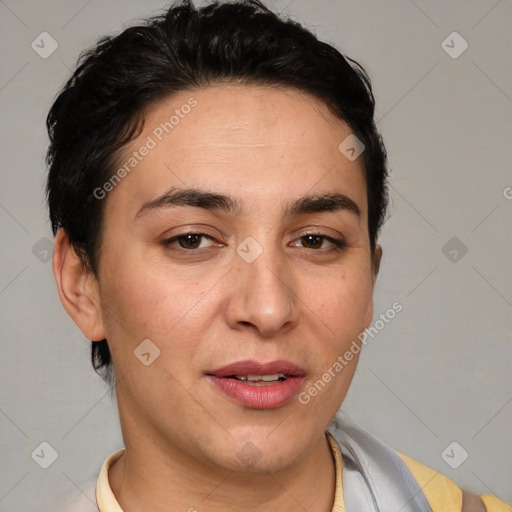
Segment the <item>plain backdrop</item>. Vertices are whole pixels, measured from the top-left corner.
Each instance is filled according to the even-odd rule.
[[[377,120],[389,153],[391,202],[389,218],[380,239],[385,253],[376,290],[375,319],[397,300],[404,309],[369,342],[363,351],[356,376],[342,409],[354,420],[388,444],[453,479],[459,485],[512,502],[512,228],[512,183],[511,160],[512,112],[512,2],[508,0],[451,1],[435,0],[295,0],[267,2],[268,6],[288,14],[364,65],[373,82],[377,103]],[[11,512],[58,510],[62,497],[87,492],[82,483],[95,478],[105,457],[123,446],[115,402],[105,384],[95,375],[89,361],[89,344],[62,308],[56,290],[50,262],[53,239],[44,201],[46,135],[45,118],[53,99],[74,67],[80,51],[95,43],[100,35],[120,31],[144,16],[157,13],[166,3],[155,0],[49,0],[42,2],[7,0],[0,2],[1,64],[0,68],[1,150],[0,224],[2,233],[0,288],[1,324],[0,426],[0,511]],[[53,453],[44,442],[54,448],[57,458],[46,470],[39,466],[35,453]],[[43,58],[40,38],[46,40],[44,51],[57,50]]]

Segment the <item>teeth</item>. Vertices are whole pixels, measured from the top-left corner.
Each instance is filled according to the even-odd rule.
[[[282,378],[286,378],[284,374],[273,374],[271,375],[241,375],[235,376],[235,378],[242,381],[246,381],[255,382],[262,381],[267,382],[276,381]]]

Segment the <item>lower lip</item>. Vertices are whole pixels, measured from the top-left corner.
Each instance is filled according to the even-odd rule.
[[[282,406],[288,402],[297,394],[305,379],[304,377],[289,377],[285,380],[271,384],[252,385],[232,378],[222,378],[214,376],[209,376],[214,385],[236,402],[247,408],[258,409],[272,409]]]

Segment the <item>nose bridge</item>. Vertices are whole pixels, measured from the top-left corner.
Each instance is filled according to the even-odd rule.
[[[267,336],[277,332],[284,324],[297,321],[297,310],[294,298],[292,277],[289,271],[289,263],[281,245],[273,240],[272,234],[258,235],[259,241],[254,237],[248,235],[236,248],[237,255],[235,266],[235,282],[230,295],[230,323],[240,322],[253,324],[263,335]]]

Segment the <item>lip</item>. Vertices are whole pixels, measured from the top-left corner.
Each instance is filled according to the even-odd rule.
[[[217,377],[226,377],[234,375],[270,375],[278,373],[291,376],[303,377],[305,374],[304,370],[299,366],[289,361],[283,360],[278,360],[265,363],[253,360],[245,360],[232,363],[216,370],[207,373],[207,375],[211,375]]]
[[[299,391],[305,379],[305,371],[299,366],[286,360],[281,360],[264,363],[252,360],[246,360],[233,363],[206,374],[207,378],[214,384],[215,388],[243,407],[254,409],[272,409],[280,407],[289,402]],[[228,377],[236,375],[272,375],[281,374],[287,376],[287,380],[257,385],[251,384]]]

